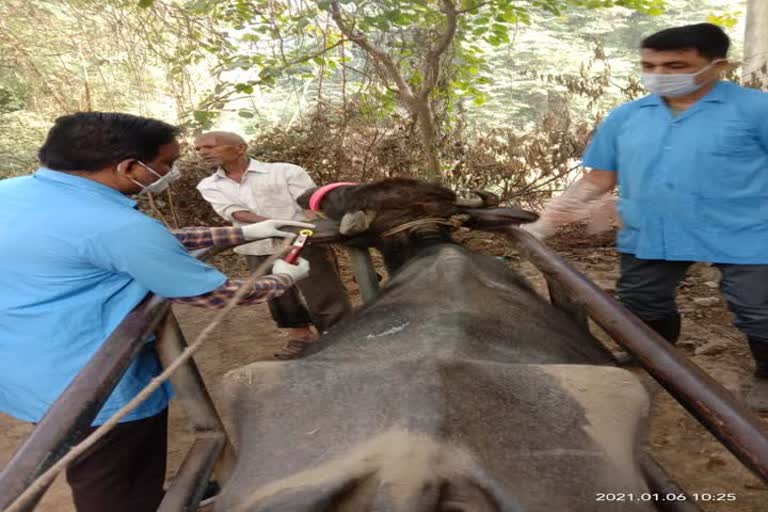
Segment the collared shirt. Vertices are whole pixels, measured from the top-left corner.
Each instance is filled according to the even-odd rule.
[[[621,106],[612,112],[598,130],[584,157],[584,165],[591,168],[618,172],[620,195],[618,208],[624,225],[618,236],[617,250],[645,259],[655,259],[744,264],[768,264],[768,94],[724,81],[718,83],[707,95],[685,111],[674,117],[662,97],[652,95]]]
[[[134,201],[113,189],[89,179],[41,168],[35,175],[3,180],[0,184],[0,359],[0,410],[22,420],[37,422],[123,319],[150,291],[169,298],[201,295],[216,289],[226,282],[226,276],[190,255],[176,238],[160,223],[136,210]],[[100,424],[130,400],[160,372],[160,365],[150,342],[134,360],[93,423]],[[170,387],[159,390],[122,421],[136,420],[157,414],[167,406]]]
[[[221,217],[235,225],[241,225],[231,215],[236,212],[245,210],[270,219],[291,220],[306,220],[302,209],[295,201],[306,190],[315,186],[314,182],[302,167],[287,163],[265,163],[250,159],[248,167],[239,183],[227,177],[225,171],[220,168],[212,175],[202,180],[197,187],[204,199],[210,203],[214,209]],[[277,246],[273,241],[266,240],[249,243],[240,247],[235,251],[244,254],[261,255],[272,254]]]

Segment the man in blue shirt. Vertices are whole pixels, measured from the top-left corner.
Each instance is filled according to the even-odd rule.
[[[292,236],[277,229],[283,225],[312,227],[304,222],[268,221],[236,228],[188,228],[172,234],[163,225],[138,211],[131,194],[162,191],[177,173],[171,168],[179,153],[176,128],[159,121],[129,115],[91,112],[69,115],[57,119],[38,155],[44,167],[32,175],[0,181],[0,318],[0,411],[25,421],[37,422],[125,317],[150,292],[178,301],[209,307],[222,307],[241,284],[193,257],[184,248],[241,243],[276,236]],[[166,451],[166,413],[170,390],[162,387],[130,414],[98,444],[66,470],[78,512],[127,511],[154,512],[162,498]],[[93,425],[100,425],[130,400],[160,372],[160,365],[151,343],[140,352],[99,413]],[[273,268],[274,275],[261,277],[242,303],[261,302],[281,294],[309,272],[306,262],[292,266],[280,260]]]
[[[714,263],[722,273],[720,288],[738,327],[747,337],[756,365],[755,377],[746,401],[757,411],[768,411],[768,94],[719,79],[728,66],[729,37],[718,27],[709,23],[668,29],[646,38],[642,44],[643,83],[652,94],[616,108],[599,127],[582,161],[592,170],[547,206],[539,221],[525,228],[541,239],[553,234],[557,226],[584,216],[587,205],[618,185],[620,193],[618,207],[623,223],[617,243],[621,261],[617,293],[624,305],[673,344],[679,338],[680,320],[675,301],[677,288],[690,264],[697,261]]]

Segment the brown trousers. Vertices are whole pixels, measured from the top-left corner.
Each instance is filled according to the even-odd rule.
[[[77,512],[155,512],[163,498],[167,448],[167,409],[161,413],[148,418],[119,424],[67,468],[66,477],[71,487]],[[93,432],[93,427],[86,434]]]
[[[273,318],[279,328],[293,328],[314,325],[321,333],[331,327],[351,310],[351,305],[347,291],[341,279],[336,259],[332,249],[326,246],[306,246],[300,255],[310,262],[310,275],[284,294],[269,301],[269,307]],[[245,256],[250,270],[255,270],[268,256]]]

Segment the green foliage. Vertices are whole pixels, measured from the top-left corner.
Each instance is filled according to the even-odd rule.
[[[418,129],[395,84],[382,78],[381,66],[351,41],[344,39],[329,13],[330,2],[290,2],[286,0],[41,0],[37,2],[6,0],[0,3],[0,110],[5,128],[0,143],[2,155],[20,154],[13,172],[25,172],[34,167],[34,152],[40,141],[41,127],[14,139],[31,125],[44,126],[61,113],[83,109],[118,110],[150,115],[187,126],[189,134],[215,127],[259,133],[278,125],[289,131],[321,111],[356,127],[338,130],[339,137],[363,125],[387,130],[403,126],[411,139],[418,138]],[[456,0],[458,16],[456,36],[440,60],[440,70],[429,98],[437,129],[437,144],[449,171],[453,166],[455,141],[478,140],[485,132],[502,129],[517,133],[535,130],[548,115],[568,109],[573,118],[589,124],[618,102],[642,93],[636,81],[636,46],[643,36],[670,25],[712,20],[732,30],[743,11],[743,0],[667,0],[663,14],[661,1],[513,0]],[[425,82],[426,49],[435,47],[448,23],[442,0],[375,0],[339,2],[343,18],[391,58],[408,86],[419,89]]]
[[[711,14],[707,17],[707,21],[714,24],[718,25],[724,28],[731,28],[735,27],[738,23],[739,18],[742,13],[738,12],[725,12],[727,13],[715,14]]]
[[[359,70],[369,65],[368,58],[350,44],[340,44],[342,37],[338,29],[330,20],[331,1],[325,0],[314,3],[302,3],[268,0],[226,0],[218,2],[200,1],[190,3],[189,7],[233,28],[232,44],[226,47],[209,49],[218,58],[218,70],[233,72],[219,91],[214,91],[198,105],[198,110],[215,111],[217,102],[230,99],[243,92],[249,93],[255,85],[270,87],[292,77],[316,76],[320,73],[336,80],[345,69]],[[452,52],[444,57],[450,60],[456,76],[451,78],[453,89],[464,98],[482,106],[487,99],[476,86],[493,81],[484,54],[488,47],[500,48],[511,43],[510,34],[522,24],[530,24],[535,17],[543,13],[558,15],[575,8],[590,9],[620,6],[651,14],[662,12],[663,0],[527,0],[523,2],[508,0],[462,0],[457,3],[459,26]],[[410,86],[417,88],[424,78],[422,72],[424,51],[439,38],[447,20],[440,2],[423,0],[378,0],[369,2],[339,2],[344,16],[358,33],[364,34],[398,63],[399,70]],[[373,70],[369,67],[362,78],[371,78]],[[375,95],[377,88],[387,84],[371,84]],[[199,122],[194,115],[192,122]]]

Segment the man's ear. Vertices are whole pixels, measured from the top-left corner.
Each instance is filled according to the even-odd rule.
[[[110,175],[108,179],[113,187],[126,194],[133,194],[137,193],[142,189],[135,182],[143,183],[147,179],[136,175],[139,171],[140,167],[135,159],[126,159],[121,161],[109,168],[103,170],[107,172],[111,171]]]
[[[133,177],[136,160],[134,159],[126,159],[121,161],[115,166],[115,170],[117,174],[123,177]]]

